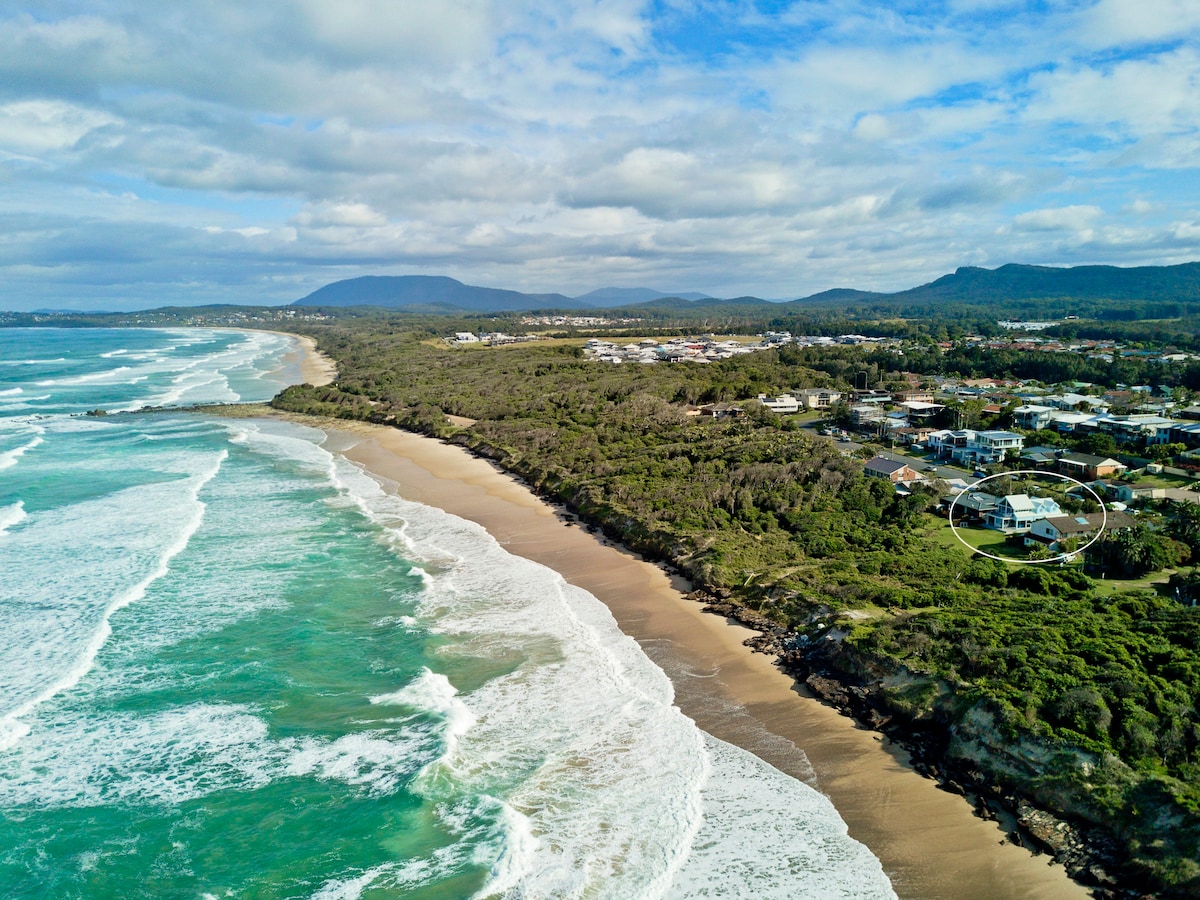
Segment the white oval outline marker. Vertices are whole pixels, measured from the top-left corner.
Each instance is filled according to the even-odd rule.
[[[948,522],[955,537],[973,553],[1004,563],[1037,565],[1065,561],[1070,557],[1082,553],[1102,536],[1107,526],[1107,510],[1104,503],[1094,489],[1074,478],[1058,473],[1033,470],[1017,470],[991,475],[970,484],[956,495],[948,510]],[[1103,516],[1101,526],[1094,537],[1081,548],[1044,560],[1025,560],[1000,557],[986,552],[971,545],[958,533],[953,521],[953,509],[960,499],[969,491],[990,480],[1014,475],[1026,475],[1049,476],[1079,485],[1089,492],[1097,501]]]

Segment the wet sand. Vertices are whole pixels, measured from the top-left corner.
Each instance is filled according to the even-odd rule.
[[[512,477],[457,447],[406,432],[363,424],[327,421],[315,423],[329,434],[327,448],[342,453],[405,498],[434,506],[482,525],[511,553],[545,564],[607,604],[619,624],[672,679],[680,708],[711,734],[744,748],[829,795],[854,836],[879,857],[899,896],[913,900],[960,900],[964,898],[1086,898],[1089,892],[1068,879],[1063,869],[1006,842],[1000,826],[976,818],[963,798],[945,792],[907,766],[904,751],[817,700],[774,666],[772,658],[752,652],[741,643],[754,632],[707,612],[685,597],[689,584],[575,524],[564,511],[542,501]]]
[[[297,339],[301,344],[301,356],[299,362],[301,375],[305,382],[313,386],[323,386],[331,383],[337,378],[337,370],[336,363],[329,357],[317,349],[315,340],[307,336],[288,333],[292,337]]]

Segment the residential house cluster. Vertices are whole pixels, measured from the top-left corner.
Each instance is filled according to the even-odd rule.
[[[710,362],[741,354],[776,348],[785,344],[796,344],[802,346],[826,346],[868,344],[875,345],[899,345],[894,339],[874,338],[857,335],[842,335],[835,337],[813,336],[794,336],[787,332],[766,332],[753,341],[718,340],[713,336],[678,338],[663,342],[648,338],[633,343],[621,344],[592,338],[585,343],[584,354],[595,360],[614,363],[627,362]]]
[[[1135,521],[1125,513],[1116,510],[1066,515],[1054,498],[1018,493],[999,497],[979,490],[944,497],[944,505],[956,526],[987,528],[1011,535],[1022,535],[1025,547],[1044,547],[1054,553],[1074,549],[1095,537],[1101,530],[1118,531],[1134,527]]]
[[[766,349],[760,342],[744,343],[734,340],[720,341],[710,335],[705,337],[677,338],[663,342],[650,338],[621,345],[599,339],[589,339],[584,345],[584,355],[592,359],[612,363],[634,362],[639,363],[682,362],[708,363]]]
[[[928,450],[941,457],[969,467],[980,467],[1004,461],[1010,454],[1017,455],[1023,450],[1024,436],[1008,431],[1001,430],[943,429],[929,433],[924,443]]]

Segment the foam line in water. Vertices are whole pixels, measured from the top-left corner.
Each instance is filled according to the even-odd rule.
[[[39,694],[0,719],[0,751],[8,749],[28,733],[28,727],[19,721],[46,701],[78,684],[92,667],[99,652],[111,634],[110,618],[115,612],[144,597],[149,586],[168,572],[171,560],[186,548],[191,538],[199,528],[204,516],[205,504],[199,500],[199,495],[204,486],[217,475],[228,453],[221,449],[214,466],[191,479],[191,502],[194,510],[176,540],[164,549],[155,568],[140,581],[125,591],[112,598],[103,611],[99,626],[70,669]]]
[[[4,470],[16,465],[21,457],[27,452],[41,445],[44,440],[40,432],[26,443],[10,450],[0,453],[0,470]]]
[[[14,504],[0,508],[0,536],[2,536],[11,528],[28,517],[24,509],[23,501],[19,500]]]
[[[444,735],[445,749],[443,761],[453,757],[458,741],[476,723],[476,717],[458,697],[458,692],[445,675],[433,672],[427,667],[423,666],[419,675],[411,683],[395,693],[370,697],[371,704],[392,705],[405,705],[437,714],[447,723]]]
[[[102,382],[133,370],[131,366],[118,366],[117,368],[100,372],[95,372],[69,378],[44,380],[36,382],[37,386],[74,386]]]

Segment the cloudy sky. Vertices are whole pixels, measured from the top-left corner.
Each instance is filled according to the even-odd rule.
[[[0,2],[0,309],[115,308],[217,302],[282,303],[339,278],[363,274],[447,274],[473,284],[575,295],[609,284],[787,299],[838,286],[898,291],[966,265],[1167,264],[1200,259],[1200,2],[1185,0],[371,0],[206,0],[201,4],[116,0]]]

